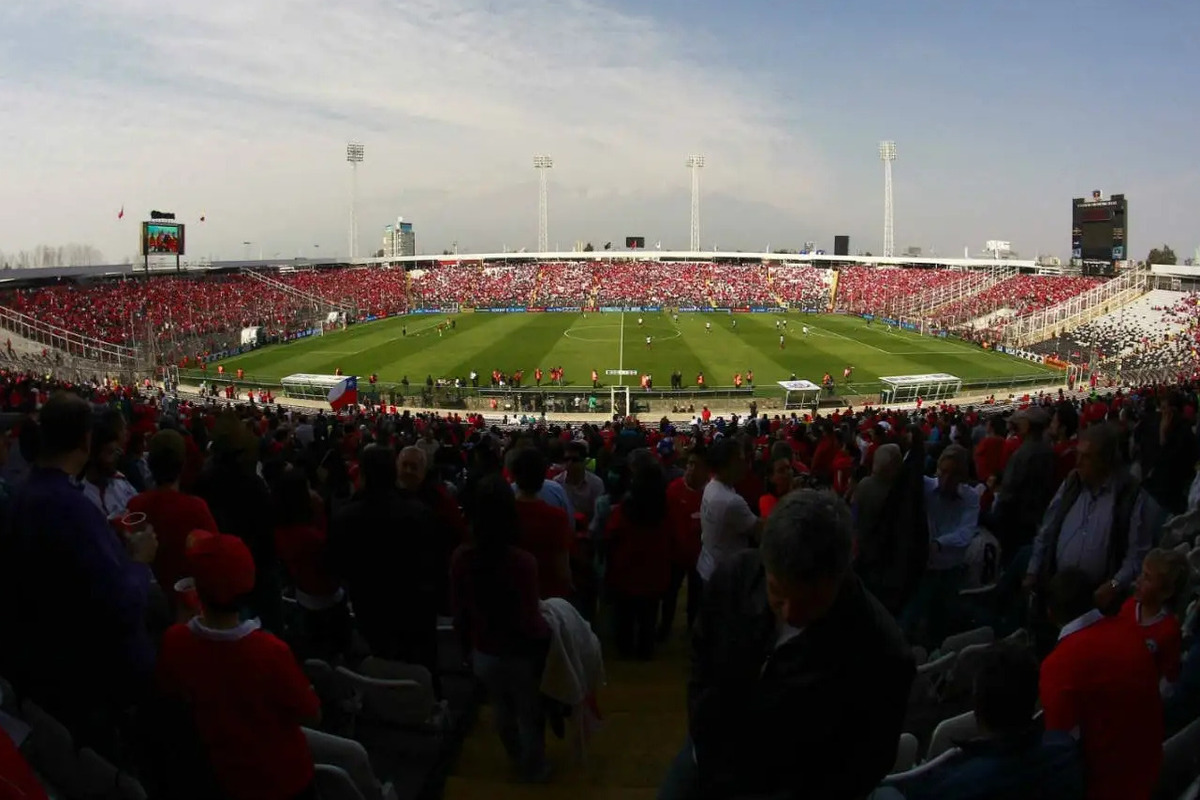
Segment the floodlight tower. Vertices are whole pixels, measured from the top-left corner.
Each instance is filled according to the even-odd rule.
[[[538,233],[537,252],[542,253],[548,252],[549,248],[548,233],[548,170],[553,167],[553,159],[547,155],[534,155],[533,164],[539,175],[538,218]]]
[[[894,257],[893,191],[892,163],[896,160],[896,145],[894,141],[880,141],[879,146],[879,157],[884,165],[884,232],[883,257]]]
[[[701,246],[700,241],[700,195],[699,170],[705,166],[705,157],[701,155],[690,155],[685,162],[691,173],[691,203],[690,226],[690,244],[689,248],[691,252],[698,252]]]
[[[349,258],[353,260],[356,256],[358,236],[357,219],[357,166],[364,161],[364,147],[361,143],[349,142],[346,149],[346,159],[352,169],[352,189],[350,225]]]

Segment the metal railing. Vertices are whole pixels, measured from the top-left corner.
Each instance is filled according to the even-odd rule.
[[[0,306],[0,327],[18,336],[47,348],[56,350],[68,355],[111,366],[115,366],[123,370],[132,370],[137,368],[139,354],[137,349],[111,343],[46,323],[4,306]]]
[[[350,305],[329,299],[322,296],[303,291],[283,282],[271,278],[249,269],[242,269],[243,274],[275,290],[290,296],[318,306],[326,306],[353,316],[356,310]]]
[[[1147,270],[1139,269],[1118,276],[1094,288],[1056,305],[1015,320],[1004,329],[1003,338],[1007,343],[1020,347],[1027,346],[1052,337],[1058,331],[1069,330],[1113,311],[1146,293],[1150,274]]]

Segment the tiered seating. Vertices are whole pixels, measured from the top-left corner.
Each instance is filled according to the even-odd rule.
[[[147,323],[162,342],[192,336],[204,342],[210,350],[218,350],[236,341],[236,334],[243,327],[262,326],[271,337],[312,326],[315,318],[313,304],[240,275],[214,278],[168,277],[84,285],[66,284],[11,291],[0,295],[0,303],[40,320],[100,340],[121,344],[144,339]]]
[[[310,271],[280,274],[275,278],[297,289],[335,302],[352,306],[363,317],[370,315],[380,317],[403,313],[407,310],[406,292],[407,288],[406,272],[402,269],[355,268],[349,269]]]
[[[1038,310],[1054,306],[1103,283],[1101,279],[1072,276],[1015,275],[978,293],[970,295],[938,309],[935,313],[947,326],[952,326],[1003,310],[995,324],[1024,316]]]
[[[1065,360],[1121,359],[1122,370],[1145,370],[1168,369],[1189,374],[1198,364],[1196,350],[1200,333],[1200,305],[1196,294],[1164,290],[1153,290],[1132,303],[1077,328],[1034,346],[1035,351],[1056,355]]]
[[[593,265],[589,262],[556,262],[541,265],[537,283],[535,303],[542,307],[571,307],[589,305],[593,290]]]
[[[835,303],[838,308],[854,313],[868,313],[875,314],[896,313],[913,302],[914,296],[925,294],[929,295],[972,280],[972,273],[962,271],[903,268],[888,268],[853,266],[840,268]]]
[[[723,307],[774,306],[776,302],[771,287],[768,282],[768,268],[764,265],[718,265],[709,267],[707,280],[710,298],[715,305]]]
[[[532,265],[499,266],[481,268],[478,264],[458,266],[446,266],[424,272],[412,278],[412,302],[417,307],[433,308],[455,303],[465,306],[527,306],[536,283],[537,267]]]
[[[784,302],[806,308],[816,308],[824,310],[828,304],[828,296],[830,271],[806,266],[775,266],[770,269],[772,293]]]

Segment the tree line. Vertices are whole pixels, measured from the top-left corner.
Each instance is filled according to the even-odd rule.
[[[4,270],[55,267],[99,265],[105,263],[103,255],[99,249],[91,245],[73,243],[62,245],[38,245],[32,249],[13,252],[0,251],[0,265]]]

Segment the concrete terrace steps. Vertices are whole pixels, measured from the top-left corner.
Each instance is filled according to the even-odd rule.
[[[608,684],[600,693],[599,706],[605,721],[588,743],[585,763],[578,762],[570,719],[564,742],[547,733],[547,755],[554,769],[550,783],[536,787],[520,783],[513,777],[493,725],[490,708],[485,706],[463,745],[459,759],[445,785],[444,800],[502,800],[536,797],[552,800],[652,800],[669,765],[682,746],[686,732],[687,637],[681,629],[686,599],[682,591],[674,635],[659,648],[651,662],[619,661],[615,656],[608,637],[604,637]]]

